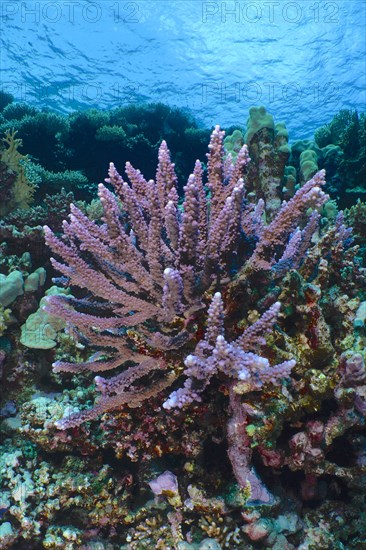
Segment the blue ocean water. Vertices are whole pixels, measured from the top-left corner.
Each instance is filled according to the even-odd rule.
[[[173,106],[188,108],[202,124],[227,126],[245,122],[250,105],[263,105],[279,120],[285,120],[291,139],[311,137],[315,129],[332,118],[341,108],[365,110],[366,69],[365,65],[366,5],[363,0],[334,0],[330,1],[296,0],[241,1],[147,0],[122,1],[114,0],[71,0],[37,1],[1,0],[1,87],[14,95],[17,100],[63,112],[94,107],[109,109],[122,105],[144,101],[160,101]]]

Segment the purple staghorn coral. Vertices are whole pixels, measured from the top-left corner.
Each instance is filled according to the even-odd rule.
[[[206,194],[201,163],[197,161],[185,187],[182,207],[178,206],[177,180],[166,143],[161,143],[156,180],[146,181],[140,172],[127,163],[126,170],[130,183],[126,183],[111,163],[107,182],[113,186],[114,193],[100,183],[98,194],[103,207],[103,217],[101,225],[90,220],[73,204],[69,219],[63,223],[64,236],[60,239],[46,226],[46,242],[62,262],[52,258],[53,266],[67,277],[71,285],[87,290],[87,295],[79,297],[60,295],[49,297],[46,310],[64,319],[72,335],[96,351],[86,362],[57,361],[53,366],[56,372],[108,371],[125,365],[125,369],[109,379],[96,375],[95,382],[101,395],[93,408],[66,416],[55,424],[60,429],[74,427],[103,413],[123,406],[138,407],[145,400],[170,387],[183,371],[187,378],[183,388],[173,391],[163,404],[164,408],[182,407],[198,399],[214,375],[221,375],[227,380],[232,416],[228,438],[234,470],[241,485],[252,476],[249,466],[250,454],[234,444],[236,429],[243,423],[235,421],[242,413],[233,387],[238,381],[250,391],[259,390],[266,383],[278,384],[282,378],[288,377],[296,361],[290,360],[271,367],[267,358],[258,355],[258,348],[265,343],[264,336],[272,330],[280,309],[277,301],[251,326],[235,339],[225,337],[224,303],[220,291],[224,291],[233,279],[240,280],[258,271],[267,271],[275,278],[299,263],[305,254],[318,223],[319,215],[313,214],[302,231],[299,226],[308,208],[318,208],[328,199],[321,189],[324,182],[324,170],[318,173],[298,191],[288,203],[284,202],[276,217],[267,225],[263,224],[264,201],[255,206],[245,202],[245,179],[249,156],[245,144],[238,154],[235,165],[224,159],[223,133],[217,125],[212,134],[208,154]],[[204,326],[206,331],[201,336],[197,326]]]
[[[263,335],[272,330],[280,309],[280,303],[276,302],[259,320],[244,331],[242,335],[233,342],[227,342],[224,337],[224,308],[220,292],[215,294],[208,311],[207,327],[204,339],[199,342],[194,353],[187,356],[184,362],[186,368],[184,372],[188,377],[183,388],[174,391],[163,405],[166,410],[175,407],[181,408],[194,400],[201,400],[200,395],[215,374],[222,372],[228,378],[245,382],[249,391],[259,390],[266,382],[276,383],[283,378],[288,377],[292,368],[295,364],[294,360],[286,361],[278,365],[271,367],[267,359],[249,351],[253,346],[264,343]]]

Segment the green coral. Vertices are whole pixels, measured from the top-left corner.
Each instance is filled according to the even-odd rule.
[[[300,169],[304,182],[307,182],[318,170],[317,155],[315,151],[310,149],[303,151],[300,155]]]
[[[4,118],[9,121],[20,120],[27,116],[35,116],[37,113],[37,109],[34,107],[24,103],[11,103],[6,106],[3,111],[2,114]]]
[[[288,184],[289,190],[293,187],[290,179],[286,182],[284,178],[284,170],[290,154],[290,149],[288,145],[288,133],[285,124],[280,122],[275,125],[273,116],[263,107],[252,107],[249,111],[249,117],[247,123],[247,130],[244,140],[248,147],[251,161],[248,166],[248,174],[246,186],[248,191],[248,199],[253,188],[257,196],[264,199],[266,206],[266,217],[267,221],[271,220],[281,206],[281,189]]]
[[[84,201],[76,201],[76,205],[83,213],[87,215],[89,219],[93,221],[102,219],[103,213],[103,207],[101,202],[99,198],[97,199],[93,199],[89,204]]]
[[[111,141],[116,141],[114,142],[122,141],[126,139],[126,133],[121,126],[113,125],[114,126],[105,125],[97,130],[96,135],[96,139],[102,141],[110,142]]]
[[[284,170],[283,183],[283,187],[282,191],[284,195],[284,199],[287,200],[292,197],[295,193],[297,189],[296,183],[297,181],[297,175],[296,168],[290,165],[285,166]]]
[[[288,144],[289,135],[288,131],[284,122],[280,122],[275,124],[275,140],[274,144],[276,149],[283,153],[290,154],[291,150]]]
[[[95,130],[108,125],[110,120],[110,113],[93,108],[92,109],[85,111],[81,113],[77,112],[70,115],[70,123],[71,127],[77,124],[86,124],[91,128]]]
[[[46,305],[47,296],[63,294],[68,294],[70,293],[69,289],[63,289],[56,286],[53,286],[46,291],[45,295],[40,301],[38,310],[27,318],[26,323],[22,325],[20,342],[25,346],[29,348],[42,349],[50,349],[56,346],[58,333],[65,327],[65,323],[59,318],[50,314],[42,308]]]
[[[0,304],[4,307],[9,305],[19,296],[23,294],[24,290],[24,285],[23,276],[20,271],[15,270],[8,275],[0,274]]]
[[[315,142],[322,148],[330,144],[337,145],[347,152],[348,151],[359,147],[359,136],[360,122],[358,113],[347,109],[343,109],[336,114],[331,122],[317,129],[314,134]]]
[[[27,177],[32,179],[32,181],[36,182],[40,190],[54,191],[55,192],[63,189],[67,191],[74,190],[88,186],[88,180],[85,175],[79,171],[71,170],[66,170],[62,172],[54,172],[47,170],[40,165],[29,161],[25,167],[25,173]]]
[[[39,111],[33,108],[25,108],[18,104],[14,104],[10,107],[9,105],[7,112],[3,113],[4,119],[6,114],[8,114],[9,120],[0,127],[0,130],[7,131],[11,128],[15,128],[19,133],[28,152],[32,152],[32,144],[37,145],[35,138],[41,139],[44,144],[48,138],[54,142],[56,135],[65,138],[69,129],[68,119],[55,113],[46,111]],[[19,117],[22,112],[26,113],[20,119]],[[15,117],[11,118],[12,113]]]
[[[226,151],[231,154],[233,161],[235,162],[237,155],[244,144],[244,138],[243,134],[240,129],[235,129],[232,134],[227,135],[224,140],[224,146]]]
[[[329,191],[339,197],[341,209],[354,203],[356,198],[366,199],[366,113],[359,114],[355,111],[343,109],[335,115],[332,121],[315,132],[316,143],[322,148],[321,168],[325,168],[327,172],[327,178],[330,182]]]
[[[249,116],[247,120],[247,128],[245,136],[245,143],[249,144],[255,134],[261,129],[266,128],[274,132],[275,128],[274,119],[272,115],[267,112],[264,106],[256,107],[252,106],[249,110]]]
[[[105,178],[105,169],[112,158],[118,158],[122,164],[128,159],[132,164],[139,165],[144,173],[154,175],[156,150],[162,139],[166,139],[174,152],[177,174],[183,186],[187,178],[196,158],[205,158],[206,144],[210,133],[210,129],[200,128],[190,115],[182,110],[170,107],[161,103],[129,105],[108,111],[93,109],[81,112],[75,112],[65,116],[46,111],[41,111],[23,103],[9,103],[4,115],[0,115],[0,132],[14,128],[23,142],[23,146],[35,164],[39,164],[47,171],[46,175],[37,173],[37,169],[29,167],[29,173],[53,186],[58,185],[50,175],[55,173],[69,175],[73,181],[69,183],[66,176],[62,184],[67,190],[72,189],[77,199],[94,198],[96,190],[96,184]],[[89,186],[84,179],[72,177],[83,169],[88,182],[94,182],[94,186]],[[43,199],[45,185],[40,184],[36,200]]]

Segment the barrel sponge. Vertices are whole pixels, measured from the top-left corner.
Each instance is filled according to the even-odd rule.
[[[255,134],[261,129],[266,128],[274,131],[275,128],[273,116],[266,112],[265,106],[255,107],[254,106],[249,109],[249,116],[247,122],[247,130],[245,136],[245,143],[249,144]]]

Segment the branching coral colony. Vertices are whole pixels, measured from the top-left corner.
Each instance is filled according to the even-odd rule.
[[[127,162],[126,171],[130,183],[125,182],[111,163],[107,183],[112,185],[114,193],[100,183],[99,194],[104,214],[102,223],[91,222],[75,205],[71,205],[70,220],[63,223],[64,237],[58,238],[46,225],[45,230],[47,244],[62,261],[52,259],[53,267],[66,276],[70,285],[84,289],[77,297],[59,294],[48,298],[47,311],[64,319],[73,337],[86,343],[95,352],[86,362],[55,361],[53,370],[77,373],[88,370],[98,373],[119,368],[118,374],[110,378],[95,376],[95,382],[100,395],[93,408],[66,415],[55,424],[60,430],[75,427],[104,413],[124,406],[139,407],[144,401],[161,394],[161,406],[171,415],[171,409],[185,409],[205,399],[210,382],[219,381],[218,389],[228,396],[228,413],[227,433],[228,453],[237,481],[242,488],[251,489],[252,497],[267,501],[272,498],[259,481],[251,464],[251,451],[247,427],[249,417],[255,413],[253,406],[244,402],[242,395],[281,392],[281,385],[295,367],[296,349],[287,345],[284,331],[280,346],[266,344],[266,335],[272,336],[281,308],[279,297],[283,279],[306,262],[309,273],[321,272],[317,234],[320,216],[317,211],[329,198],[321,189],[325,181],[325,171],[319,172],[299,189],[289,202],[283,202],[270,223],[265,223],[266,205],[262,197],[254,204],[246,200],[246,175],[250,158],[245,144],[238,154],[235,164],[223,148],[224,132],[217,126],[213,132],[209,146],[206,187],[203,182],[203,168],[198,160],[184,190],[183,205],[178,204],[177,180],[166,143],[161,144],[155,181],[146,181],[140,172]],[[332,238],[332,246],[341,250],[349,234],[339,217]],[[250,325],[245,314],[257,308],[257,314]],[[315,309],[317,297],[311,299]]]

